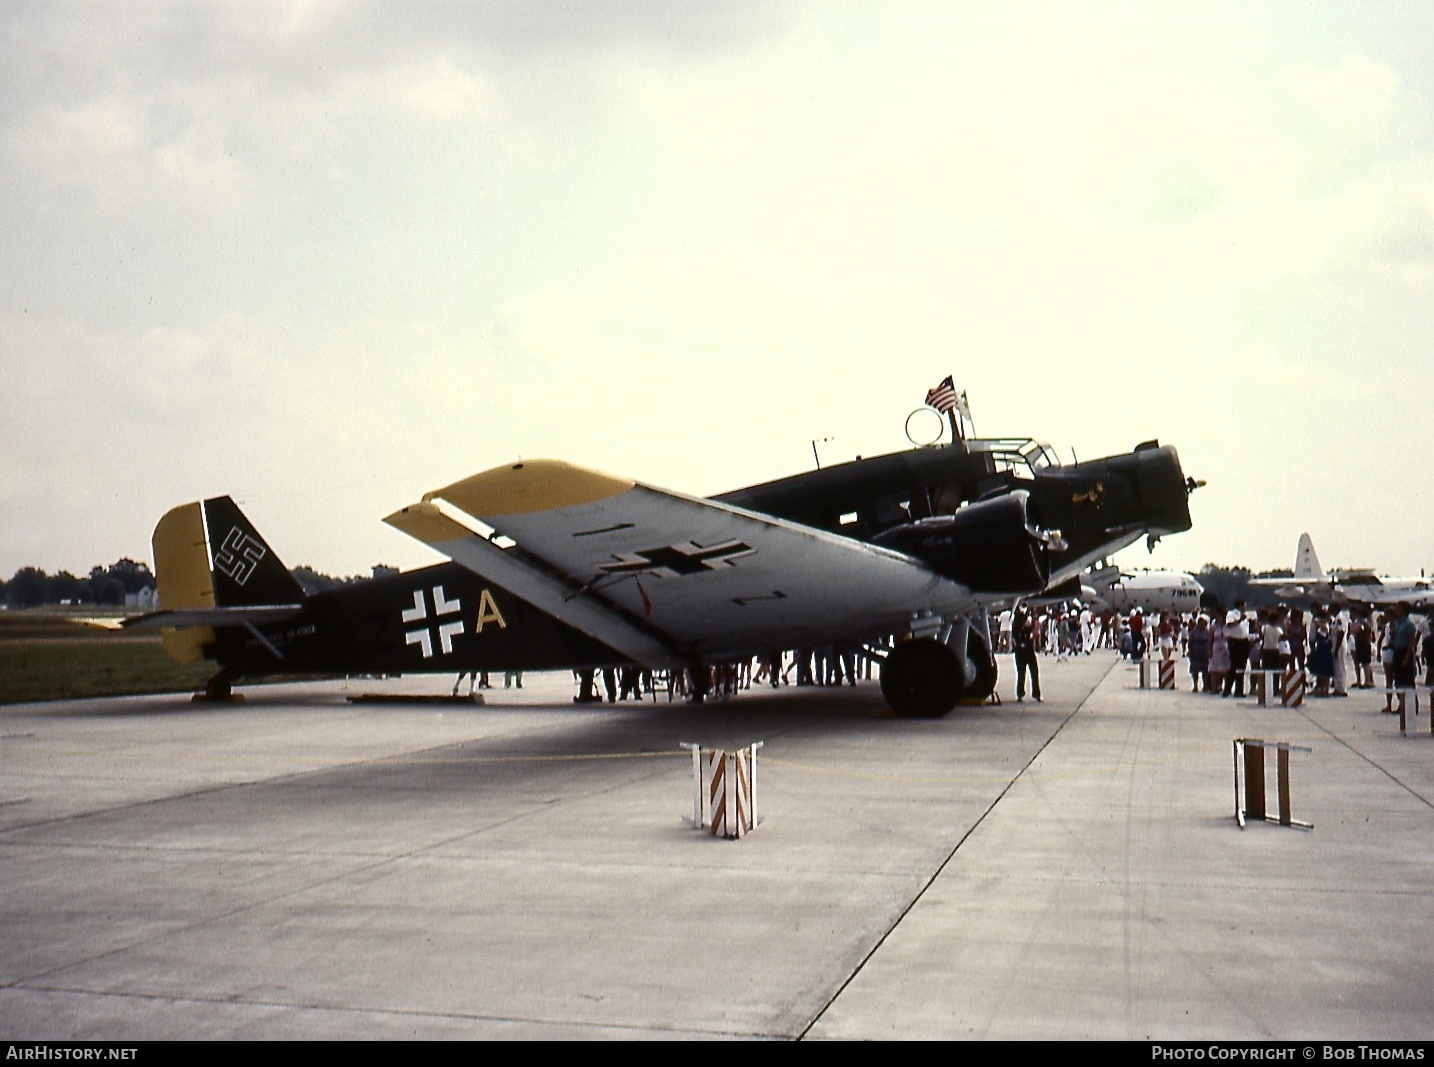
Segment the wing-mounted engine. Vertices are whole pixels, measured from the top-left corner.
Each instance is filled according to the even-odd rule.
[[[876,538],[876,543],[922,560],[934,569],[979,594],[1030,595],[1045,589],[1050,577],[1049,551],[1053,538],[1038,527],[1027,491],[1019,490],[995,498],[964,505],[951,514],[929,517],[891,528]]]

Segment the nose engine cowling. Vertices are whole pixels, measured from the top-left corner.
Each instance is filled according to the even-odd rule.
[[[887,530],[876,538],[876,543],[921,559],[939,573],[964,585],[976,593],[1030,595],[1044,590],[1050,577],[1049,549],[1053,538],[1038,527],[1027,491],[1019,490],[988,500],[967,504],[950,514],[925,518]]]

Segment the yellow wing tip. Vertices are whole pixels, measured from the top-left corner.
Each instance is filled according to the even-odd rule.
[[[424,500],[443,499],[479,519],[496,516],[533,513],[592,503],[617,495],[635,487],[633,481],[575,465],[560,460],[538,459],[507,464],[469,477],[426,495]]]

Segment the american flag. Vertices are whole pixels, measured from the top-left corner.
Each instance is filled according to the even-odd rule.
[[[958,408],[959,399],[955,389],[952,376],[948,376],[937,386],[929,390],[925,399],[926,404],[945,414],[949,414]]]

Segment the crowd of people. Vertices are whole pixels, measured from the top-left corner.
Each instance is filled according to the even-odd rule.
[[[873,676],[871,659],[857,646],[843,645],[782,651],[709,665],[698,678],[691,670],[653,671],[635,666],[573,671],[578,690],[574,703],[601,703],[605,694],[608,704],[659,694],[682,699],[714,697],[721,700],[754,687],[777,688],[784,685],[807,686],[852,686]]]
[[[1426,616],[1414,614],[1407,603],[1379,613],[1367,606],[1313,603],[1308,609],[1286,605],[1250,610],[1241,599],[1229,608],[1212,603],[1195,612],[1099,612],[1077,605],[1036,609],[1024,604],[990,617],[994,652],[1014,656],[1016,700],[1041,701],[1039,655],[1063,659],[1111,648],[1127,659],[1186,660],[1192,692],[1243,698],[1251,671],[1281,671],[1290,666],[1305,673],[1313,696],[1345,697],[1351,689],[1385,689],[1385,712],[1395,713],[1405,707],[1406,694],[1423,675],[1423,684],[1434,686],[1434,633]],[[754,687],[854,685],[873,676],[872,658],[854,645],[777,652],[707,667],[700,679],[688,671],[652,672],[633,666],[574,672],[578,703],[635,701],[659,693],[678,698],[727,697]]]
[[[1378,612],[1366,605],[1342,606],[1315,602],[1307,609],[1288,605],[1250,610],[1242,599],[1229,608],[1214,603],[1194,613],[1159,612],[1147,617],[1139,607],[1127,615],[1108,612],[1098,615],[1085,608],[1057,608],[1036,612],[1023,606],[1001,615],[997,650],[1015,655],[1017,701],[1023,700],[1029,675],[1033,698],[1040,700],[1037,650],[1060,657],[1111,647],[1127,658],[1186,659],[1192,691],[1243,698],[1249,671],[1303,670],[1315,696],[1345,697],[1350,689],[1385,689],[1385,712],[1395,713],[1405,707],[1406,694],[1423,675],[1423,684],[1434,686],[1434,636],[1427,616],[1414,614],[1408,602]],[[1376,679],[1374,664],[1380,665],[1381,677]]]

